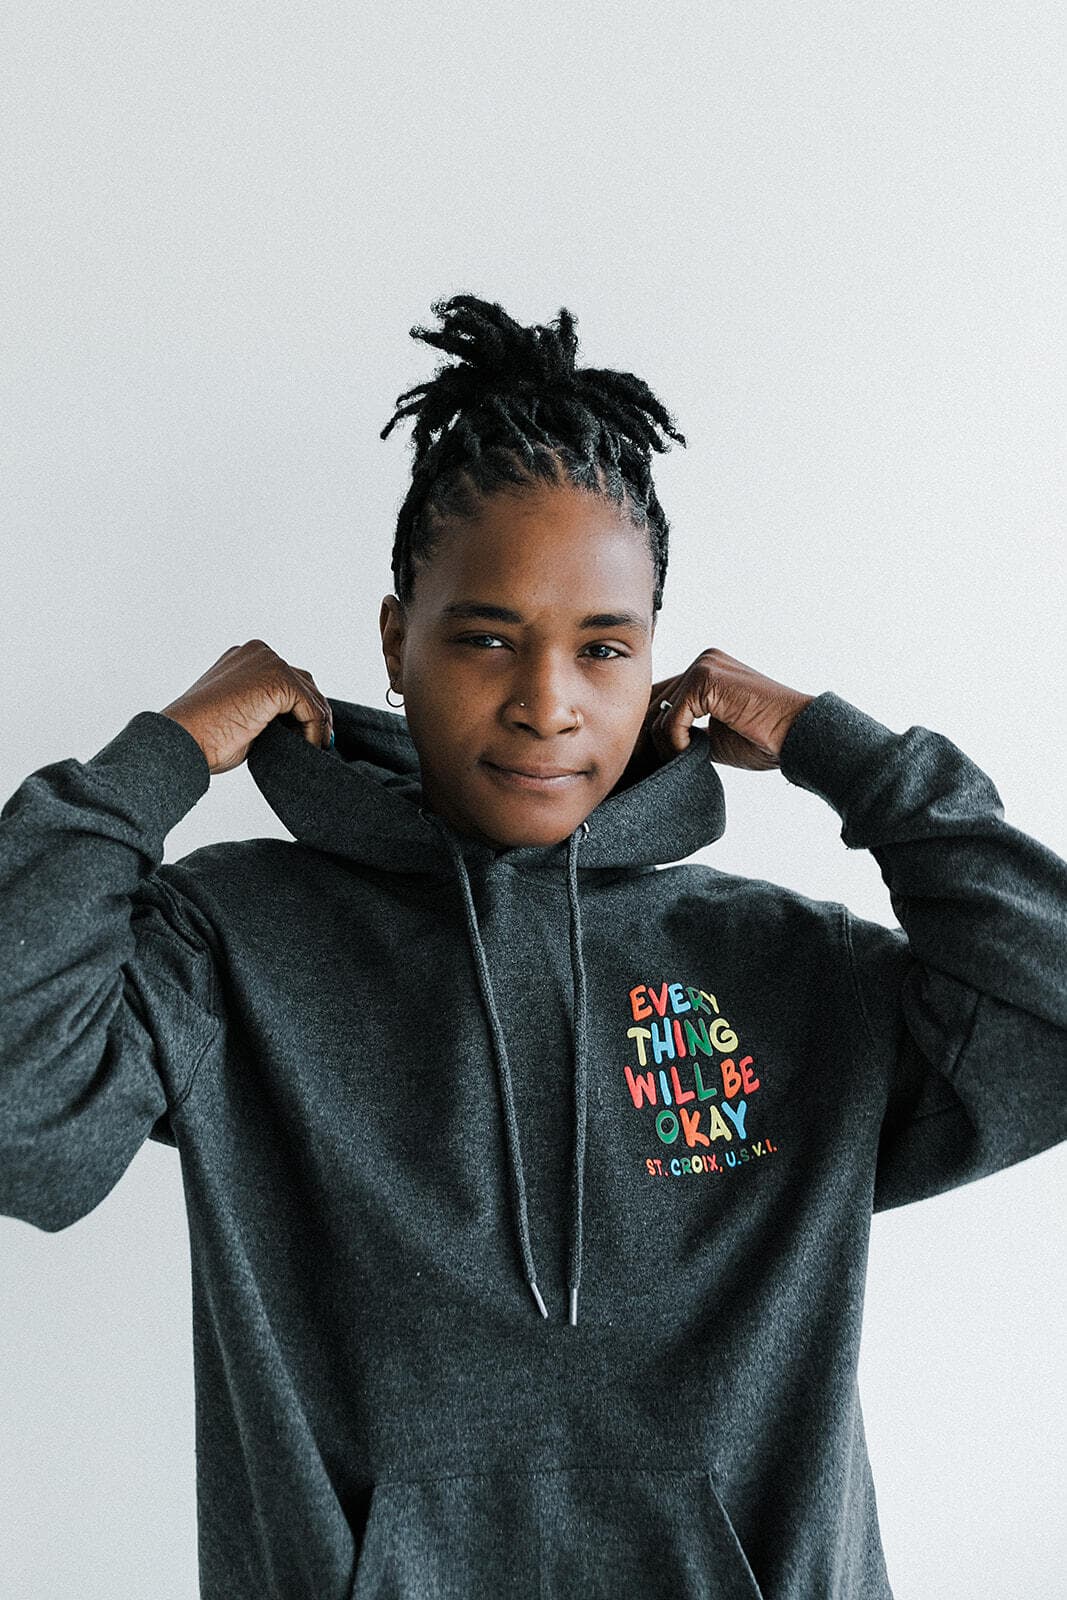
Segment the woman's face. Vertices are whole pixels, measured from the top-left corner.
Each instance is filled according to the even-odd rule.
[[[428,564],[418,566],[413,601],[405,615],[393,594],[383,600],[380,620],[385,661],[399,693],[419,760],[425,804],[459,830],[497,848],[561,843],[616,786],[626,769],[648,708],[651,685],[653,564],[647,536],[607,499],[575,488],[539,487],[519,497],[501,494],[485,502],[476,521],[451,524]],[[565,771],[567,776],[548,782],[524,784],[501,769]]]

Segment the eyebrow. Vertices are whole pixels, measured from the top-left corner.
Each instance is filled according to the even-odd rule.
[[[453,602],[443,607],[441,615],[447,618],[482,619],[518,625],[522,625],[526,619],[518,612],[509,608],[475,601]],[[631,611],[590,613],[579,620],[577,625],[579,630],[604,629],[619,627],[634,627],[643,632],[648,632],[647,623],[643,617]]]

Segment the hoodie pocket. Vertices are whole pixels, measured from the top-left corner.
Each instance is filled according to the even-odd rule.
[[[761,1600],[760,1588],[707,1471],[638,1468],[562,1468],[474,1473],[409,1480],[381,1480],[374,1486],[350,1600],[480,1600],[505,1595],[520,1600],[616,1600],[631,1594],[645,1600]]]

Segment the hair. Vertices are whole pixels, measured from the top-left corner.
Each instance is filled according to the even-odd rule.
[[[651,481],[651,451],[671,448],[659,431],[685,446],[686,440],[644,381],[628,372],[576,366],[576,318],[564,307],[548,325],[521,326],[498,304],[463,293],[431,304],[443,324],[439,330],[412,327],[410,335],[460,358],[437,368],[432,379],[398,396],[394,414],[379,436],[384,440],[403,417],[414,416],[412,482],[399,511],[391,558],[396,597],[405,608],[413,596],[417,562],[429,561],[448,522],[473,518],[484,499],[499,493],[521,495],[542,484],[560,487],[567,483],[624,505],[635,528],[647,530],[654,569],[653,618],[661,607],[668,560],[669,524]]]

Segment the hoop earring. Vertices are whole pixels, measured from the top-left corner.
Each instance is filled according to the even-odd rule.
[[[387,704],[394,709],[398,708],[393,702],[389,700],[389,693],[394,687],[391,683],[386,690],[385,697]],[[404,698],[401,694],[399,705],[404,705]]]

